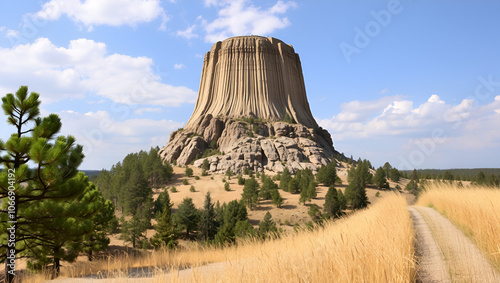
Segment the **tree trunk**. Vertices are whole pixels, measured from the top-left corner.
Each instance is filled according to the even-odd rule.
[[[54,260],[54,278],[58,277],[60,273],[60,259],[57,257],[55,257]]]
[[[92,261],[93,259],[93,251],[91,250],[90,249],[87,253],[88,261]]]

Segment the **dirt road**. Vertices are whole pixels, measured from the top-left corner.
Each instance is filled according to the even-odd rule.
[[[417,243],[417,254],[419,261],[418,282],[500,282],[500,273],[494,269],[487,259],[467,237],[447,219],[431,208],[427,207],[408,207],[414,221]]]

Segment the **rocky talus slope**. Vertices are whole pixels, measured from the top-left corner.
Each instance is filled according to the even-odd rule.
[[[315,171],[321,166],[329,163],[331,159],[336,153],[331,145],[332,141],[327,131],[319,128],[314,129],[298,124],[292,124],[284,122],[270,122],[256,121],[251,124],[247,120],[225,119],[215,118],[209,114],[204,117],[195,130],[184,129],[176,131],[171,134],[169,143],[159,152],[163,159],[181,165],[187,165],[194,161],[194,166],[201,167],[204,158],[199,158],[210,152],[217,152],[214,147],[218,149],[218,154],[207,157],[210,165],[210,172],[225,172],[228,168],[235,172],[240,172],[246,167],[256,171],[270,170],[276,172],[282,172],[286,166],[292,173],[298,170],[308,168]]]

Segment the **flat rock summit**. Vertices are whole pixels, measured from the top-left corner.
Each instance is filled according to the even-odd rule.
[[[230,169],[234,172],[241,172],[245,167],[259,172],[265,170],[280,172],[286,167],[293,173],[297,170],[308,168],[315,171],[321,166],[329,163],[336,154],[330,134],[325,130],[318,126],[311,113],[306,94],[304,80],[299,56],[291,46],[278,39],[258,36],[237,36],[214,44],[209,52],[205,54],[198,97],[194,112],[184,128],[171,133],[168,144],[159,151],[162,159],[178,165],[192,164],[200,168],[206,158],[209,163],[209,172],[224,172]]]

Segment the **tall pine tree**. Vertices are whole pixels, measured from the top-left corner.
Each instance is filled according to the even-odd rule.
[[[88,179],[81,174],[77,175],[79,166],[83,159],[82,147],[76,144],[74,138],[70,136],[57,136],[62,125],[58,116],[54,114],[41,118],[39,108],[40,102],[38,94],[33,92],[29,93],[27,86],[23,86],[14,94],[8,94],[2,98],[2,108],[7,116],[7,122],[16,129],[7,142],[0,141],[0,161],[5,168],[0,174],[0,198],[4,199],[0,216],[0,251],[2,255],[0,261],[5,262],[5,278],[7,282],[12,282],[15,276],[11,259],[20,255],[38,261],[34,256],[36,249],[32,244],[45,242],[54,247],[54,233],[47,231],[48,227],[62,229],[69,235],[78,232],[84,233],[93,229],[92,224],[88,219],[99,207],[91,203],[93,191],[89,189]],[[15,246],[8,246],[6,228],[15,231]],[[44,222],[51,226],[42,227],[38,224],[42,215],[48,219],[52,217],[54,222]],[[58,210],[73,216],[65,219],[57,216]],[[57,260],[60,251],[52,249],[54,255],[53,260]],[[81,207],[75,200],[83,201]],[[70,211],[69,207],[75,207],[75,212]],[[29,162],[33,169],[27,168]],[[78,223],[76,219],[85,219]],[[43,251],[49,253],[48,248]],[[79,244],[76,240],[71,242]],[[56,267],[58,262],[53,262]]]

